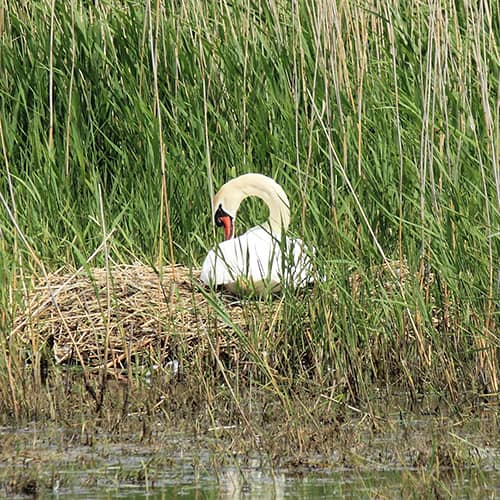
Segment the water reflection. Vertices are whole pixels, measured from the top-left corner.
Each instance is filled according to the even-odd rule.
[[[227,469],[222,471],[218,476],[218,494],[219,498],[227,500],[235,500],[243,497],[249,500],[266,499],[282,500],[285,495],[285,474],[281,472],[270,473],[260,469],[258,461],[254,460],[246,470],[236,469]]]
[[[137,436],[123,436],[117,441],[115,436],[99,435],[87,443],[70,430],[32,425],[22,429],[0,428],[0,496],[59,498],[66,496],[73,498],[119,498],[248,499],[267,499],[278,500],[286,498],[381,497],[436,496],[442,492],[444,496],[495,497],[500,493],[500,450],[494,426],[482,427],[478,425],[475,431],[444,423],[425,420],[402,421],[398,419],[379,432],[357,430],[358,434],[352,448],[337,450],[332,456],[306,460],[303,465],[286,465],[286,459],[278,466],[271,468],[265,456],[241,456],[230,453],[230,444],[221,447],[221,441],[166,432],[160,433],[148,443],[138,440]]]

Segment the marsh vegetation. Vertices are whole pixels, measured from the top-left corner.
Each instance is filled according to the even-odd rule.
[[[243,0],[232,2],[107,0],[92,2],[7,2],[0,6],[0,143],[3,166],[0,173],[0,425],[20,425],[31,420],[78,427],[82,436],[90,426],[118,436],[130,425],[144,437],[158,423],[196,436],[216,431],[221,446],[243,448],[246,454],[262,448],[275,466],[279,457],[330,456],[342,436],[342,426],[356,415],[377,430],[388,414],[443,416],[461,423],[490,408],[491,429],[496,430],[499,388],[500,194],[499,139],[499,8],[497,2],[375,2]],[[227,179],[246,172],[261,172],[276,179],[291,198],[292,233],[315,247],[315,284],[299,293],[287,289],[277,296],[238,299],[203,288],[196,277],[201,261],[217,239],[211,223],[211,196]],[[431,444],[421,464],[434,464],[445,456],[454,479],[471,464],[451,444]],[[266,218],[263,204],[248,199],[239,211],[238,232]],[[234,425],[240,437],[226,434]]]

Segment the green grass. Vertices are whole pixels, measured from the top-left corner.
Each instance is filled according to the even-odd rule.
[[[111,1],[10,3],[0,9],[0,133],[3,167],[0,173],[0,385],[4,409],[12,412],[10,371],[23,364],[13,339],[6,340],[30,279],[59,268],[80,266],[108,237],[107,252],[116,262],[174,262],[197,268],[214,241],[210,205],[211,193],[232,176],[253,171],[271,175],[285,188],[292,202],[292,231],[317,248],[317,271],[327,279],[301,297],[285,291],[282,317],[268,335],[276,339],[276,378],[263,368],[260,376],[285,398],[293,387],[329,388],[344,399],[369,408],[372,386],[407,389],[414,395],[433,390],[459,404],[466,398],[498,397],[498,322],[500,277],[499,60],[499,14],[497,2],[464,5],[454,2],[335,2],[260,0],[164,2]],[[406,260],[412,277],[401,285],[388,273],[380,277],[381,264]],[[240,231],[266,216],[259,203],[246,202],[241,213]],[[106,256],[101,250],[91,264],[105,266]]]

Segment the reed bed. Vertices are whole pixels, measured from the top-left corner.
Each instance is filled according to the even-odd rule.
[[[0,182],[0,408],[17,418],[31,414],[31,405],[44,404],[28,396],[39,390],[44,359],[55,360],[55,373],[76,362],[86,378],[93,371],[141,383],[131,367],[191,359],[207,402],[212,400],[222,380],[239,407],[239,389],[255,384],[274,392],[289,413],[293,396],[311,392],[368,408],[377,389],[409,393],[413,402],[429,391],[454,405],[499,398],[500,184],[499,155],[498,2],[378,2],[240,0],[234,2],[101,0],[73,2],[10,2],[0,7],[0,144],[3,161]],[[239,302],[192,286],[201,260],[216,241],[210,219],[212,192],[232,176],[252,171],[274,176],[292,199],[292,233],[315,247],[316,285],[300,292],[285,289],[280,296]],[[238,216],[239,232],[267,217],[260,203],[248,199]],[[251,368],[239,371],[240,359]],[[227,345],[231,356],[220,355]]]

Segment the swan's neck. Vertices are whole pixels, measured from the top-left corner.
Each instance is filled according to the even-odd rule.
[[[225,212],[234,218],[242,201],[249,196],[256,196],[263,200],[269,208],[269,219],[267,225],[273,234],[278,235],[287,230],[290,220],[289,200],[283,189],[272,179],[260,174],[245,174],[230,181],[221,188],[214,198],[214,213],[221,206]]]

